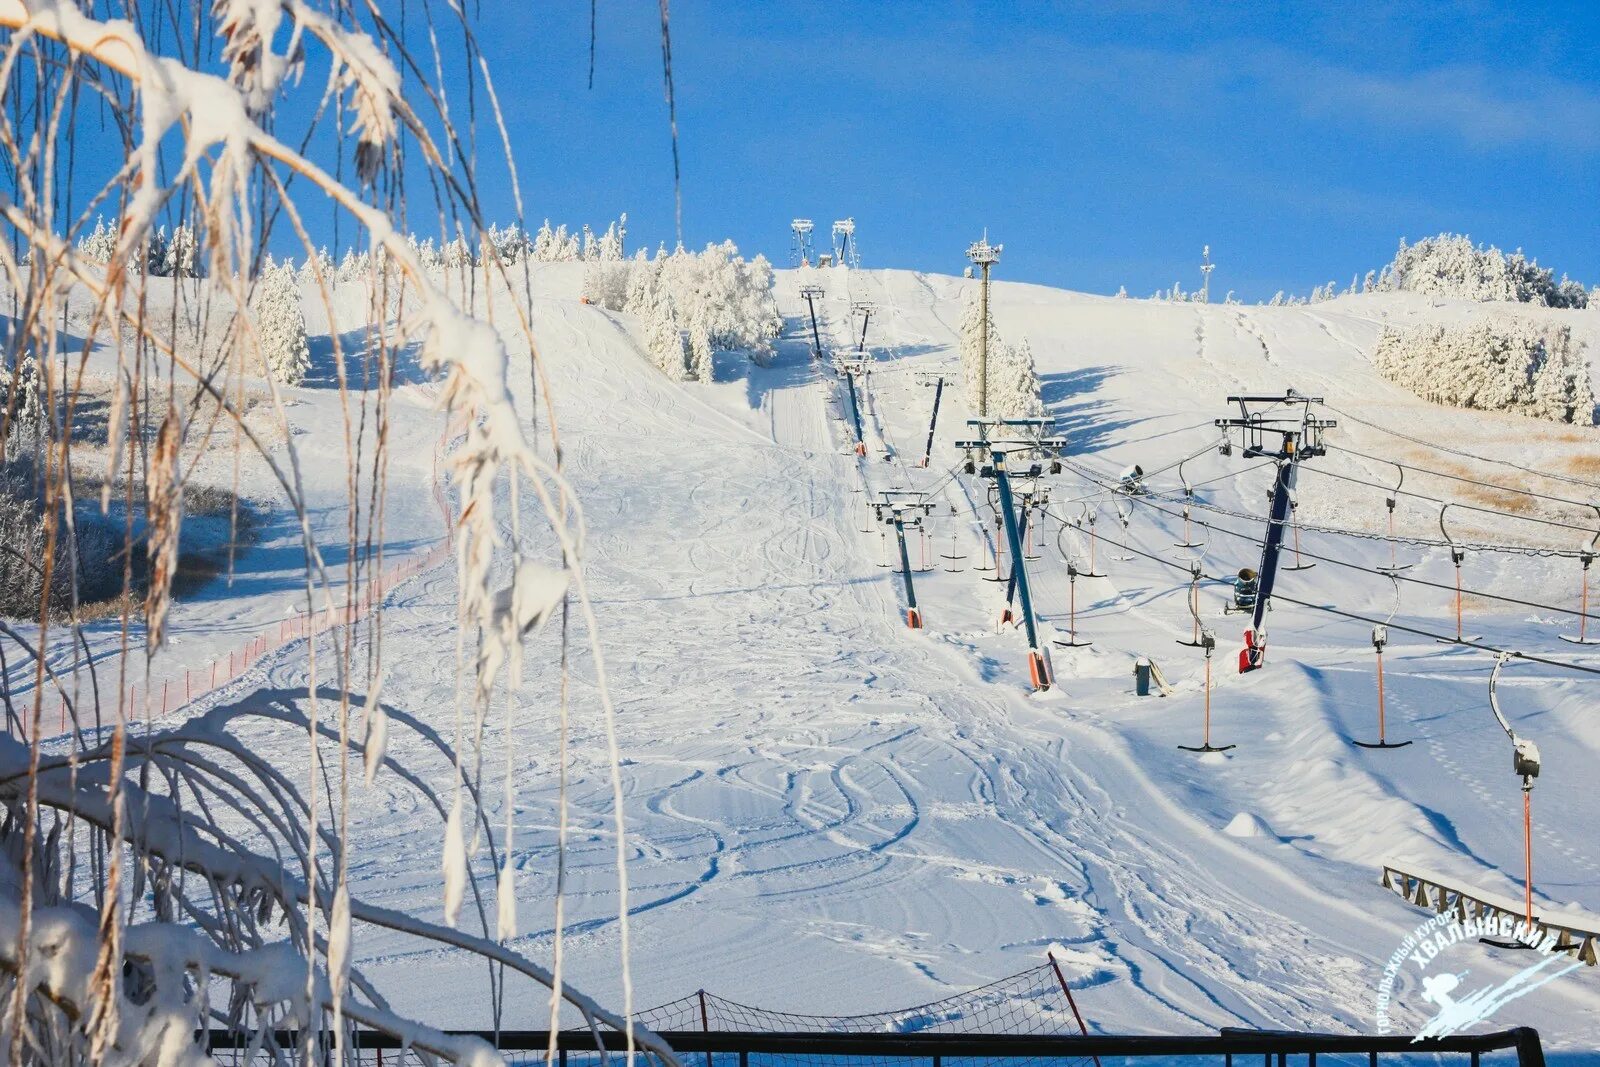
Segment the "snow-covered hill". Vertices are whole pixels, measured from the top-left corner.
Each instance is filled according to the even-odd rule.
[[[959,389],[948,390],[930,466],[918,468],[932,394],[913,372],[953,368],[965,280],[903,271],[780,271],[778,302],[790,325],[770,370],[726,359],[715,385],[674,386],[646,365],[638,322],[577,301],[581,264],[540,269],[532,309],[572,480],[589,526],[586,566],[618,707],[629,840],[635,1000],[648,1005],[703,987],[751,1004],[838,1014],[925,1000],[1024,969],[1059,944],[1092,1025],[1103,1030],[1190,1031],[1232,1024],[1370,1030],[1383,961],[1426,915],[1378,887],[1381,863],[1402,858],[1509,895],[1521,893],[1520,790],[1486,699],[1491,656],[1398,633],[1386,654],[1389,735],[1415,744],[1381,752],[1352,746],[1376,731],[1369,625],[1280,603],[1268,668],[1241,678],[1228,667],[1241,628],[1215,585],[1201,590],[1204,620],[1220,632],[1212,730],[1235,750],[1201,758],[1177,748],[1200,740],[1203,658],[1191,647],[1184,573],[1098,541],[1102,578],[1080,579],[1074,592],[1084,648],[1055,650],[1056,689],[1030,694],[1019,633],[996,630],[1002,587],[979,581],[981,481],[954,474],[965,412]],[[1259,516],[1271,470],[1213,449],[1228,393],[1297,388],[1352,416],[1450,447],[1586,477],[1600,473],[1600,431],[1430,406],[1379,379],[1367,359],[1384,325],[1505,315],[1507,308],[1385,293],[1286,308],[1154,303],[1000,282],[993,293],[997,327],[1029,342],[1069,456],[1108,475],[1137,461],[1160,490],[1179,487],[1175,459],[1209,505]],[[1600,911],[1600,794],[1584,784],[1600,750],[1591,677],[1525,663],[1508,669],[1500,692],[1515,725],[1537,739],[1547,762],[1534,795],[1539,905]],[[609,783],[592,661],[574,660],[573,844],[567,871],[568,974],[616,1003],[617,911]],[[527,947],[549,956],[558,812],[554,662],[531,653],[520,705],[516,858]],[[454,569],[446,562],[390,596],[385,699],[444,728],[454,717]],[[412,812],[380,784],[356,793],[352,877],[370,902],[436,911],[439,856],[433,813]],[[485,974],[447,957],[405,955],[382,933],[361,932],[357,953],[399,1003],[464,1026],[484,1023]],[[851,302],[874,301],[866,458],[849,449],[839,384],[809,359],[801,284],[822,284],[825,345],[849,344]],[[916,574],[926,631],[909,632],[881,533],[866,522],[866,498],[891,488],[934,490],[929,572]],[[1554,1048],[1600,1043],[1600,976],[1588,967],[1503,1010],[1495,1022],[1538,1024]],[[391,480],[396,551],[427,546],[437,534],[427,478],[439,423],[419,417],[392,447],[407,476]],[[1576,605],[1577,561],[1470,553],[1463,583],[1542,604]],[[1492,644],[1600,665],[1556,638],[1577,620],[1469,597],[1468,630]],[[1283,576],[1284,596],[1382,618],[1397,606],[1389,580],[1327,563]],[[1306,523],[1382,531],[1384,490],[1308,472],[1300,481],[1299,516]],[[1353,450],[1551,491],[1561,487],[1505,468],[1482,467],[1345,419],[1329,440]],[[1444,548],[1400,546],[1427,585],[1405,585],[1395,622],[1452,633],[1452,570]],[[1070,605],[1063,549],[1084,559],[1082,534],[1050,525],[1032,571],[1041,615],[1060,632]],[[1582,533],[1464,513],[1449,522],[1455,537],[1579,548]],[[291,645],[222,699],[284,699],[307,679],[304,648]],[[1070,473],[1054,478],[1054,512],[1069,519],[1098,508],[1098,534],[1121,537],[1116,505],[1095,485]],[[1131,546],[1178,563],[1181,519],[1127,504]],[[1389,562],[1388,543],[1306,533],[1302,549],[1364,566]],[[308,389],[293,414],[307,455],[338,441],[325,401]],[[1250,540],[1197,529],[1207,571],[1225,573],[1257,561]],[[1309,466],[1392,486],[1395,468],[1337,451]],[[1405,497],[1395,517],[1400,532],[1437,537],[1438,506]],[[1132,663],[1152,656],[1176,689],[1167,699],[1133,695]],[[1600,313],[1517,309],[1519,315],[1557,316],[1600,352]],[[1499,507],[1504,499],[1411,475],[1405,488]],[[1509,976],[1518,960],[1473,948],[1473,970]],[[179,608],[179,634],[205,629],[216,607]],[[544,1003],[511,1005],[508,1025],[540,1025]],[[448,770],[416,742],[408,754],[425,774]],[[531,375],[514,373],[519,403],[531,412]],[[1196,513],[1252,537],[1260,524]],[[486,798],[499,798],[499,766],[484,767]],[[967,555],[958,574],[939,569],[950,552]],[[282,756],[298,775],[304,746]]]

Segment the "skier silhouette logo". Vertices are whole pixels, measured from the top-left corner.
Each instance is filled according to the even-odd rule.
[[[1379,984],[1375,1006],[1378,1033],[1390,1033],[1405,1023],[1393,1013],[1405,999],[1407,986],[1426,1007],[1421,1010],[1425,1018],[1414,1039],[1450,1036],[1489,1019],[1506,1005],[1583,966],[1569,944],[1563,944],[1557,932],[1536,922],[1532,924],[1506,911],[1461,918],[1443,911],[1412,931],[1389,957]],[[1476,989],[1466,987],[1470,971],[1445,970],[1446,960],[1465,962],[1463,955],[1473,951],[1480,941],[1491,945],[1524,947],[1533,951],[1532,962],[1498,983],[1492,980]]]
[[[1437,1012],[1418,1032],[1416,1039],[1448,1036],[1487,1019],[1506,1004],[1583,965],[1560,953],[1552,953],[1520,971],[1503,983],[1483,987],[1458,999],[1453,995],[1468,972],[1431,975],[1423,979],[1421,998],[1437,1007]]]

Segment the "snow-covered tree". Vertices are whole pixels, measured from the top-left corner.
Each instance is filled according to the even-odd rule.
[[[590,303],[615,311],[623,311],[628,304],[629,285],[634,275],[631,263],[611,261],[602,258],[590,261],[585,268],[583,294]]]
[[[620,215],[619,219],[609,225],[604,235],[599,239],[598,258],[607,261],[620,261],[626,258],[625,248],[627,215],[625,211]]]
[[[1428,325],[1405,330],[1385,329],[1372,355],[1375,368],[1386,378],[1427,400],[1459,407],[1514,412],[1549,421],[1588,424],[1593,423],[1594,399],[1587,364],[1567,325],[1542,323],[1515,317],[1497,317],[1462,326]]]
[[[108,264],[116,253],[117,235],[116,225],[108,225],[103,217],[97,217],[95,229],[82,237],[78,243],[78,251],[84,258],[100,264]]]
[[[262,357],[268,371],[277,382],[296,387],[303,382],[310,365],[307,333],[297,273],[290,262],[278,264],[269,258],[258,278],[252,299],[256,330]]]
[[[1040,395],[1040,386],[1030,346],[1025,340],[1015,345],[1005,343],[994,329],[992,308],[988,320],[988,347],[986,371],[987,417],[1042,418],[1044,410]],[[969,405],[974,414],[979,410],[979,359],[984,330],[980,295],[974,287],[967,295],[958,329],[960,354]]]
[[[299,270],[298,277],[300,284],[308,286],[317,284],[319,274],[323,284],[332,286],[336,282],[337,268],[326,246],[318,247],[316,254],[306,259]]]
[[[652,290],[653,298],[646,322],[645,350],[652,362],[671,380],[680,382],[691,380],[693,376],[689,355],[678,314],[671,298],[658,286]]]
[[[688,342],[690,377],[692,381],[709,382],[714,381],[714,361],[712,343],[704,314],[697,314],[689,321]]]
[[[1385,268],[1378,287],[1471,301],[1506,301],[1541,304],[1552,307],[1586,307],[1587,298],[1580,285],[1554,282],[1552,270],[1543,268],[1518,250],[1508,255],[1494,246],[1478,246],[1466,235],[1442,233],[1409,246],[1402,239],[1394,260]]]
[[[177,225],[167,239],[163,250],[160,274],[165,277],[180,278],[193,278],[200,274],[200,265],[197,258],[198,246],[193,226],[186,223]]]

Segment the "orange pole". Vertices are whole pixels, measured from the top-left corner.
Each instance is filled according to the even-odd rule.
[[[1586,632],[1588,591],[1587,576],[1589,568],[1587,556],[1583,564],[1580,603],[1580,626],[1579,643],[1584,642]]]
[[[1525,785],[1524,790],[1525,869],[1525,907],[1527,924],[1531,931],[1533,923],[1532,892],[1532,851],[1531,828],[1531,788]]]
[[[1455,606],[1457,626],[1456,638],[1459,643],[1463,635],[1462,622],[1462,606],[1461,571],[1459,561],[1455,566]]]
[[[1382,651],[1378,649],[1377,654],[1378,721],[1379,744],[1383,744],[1386,740],[1385,735],[1384,683]]]

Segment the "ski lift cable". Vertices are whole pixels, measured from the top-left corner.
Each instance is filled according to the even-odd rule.
[[[1404,496],[1437,504],[1454,506],[1463,510],[1531,523],[1592,534],[1594,528],[1531,515],[1525,515],[1431,496],[1397,487],[1393,488],[1345,474],[1311,465],[1302,465],[1301,469],[1315,474],[1380,490],[1392,495]]]
[[[1393,574],[1347,560],[1302,550],[1301,555],[1309,559],[1381,577],[1387,577],[1417,585],[1454,592],[1455,585],[1402,574]],[[1461,589],[1464,595],[1587,619],[1600,620],[1600,616],[1571,608],[1531,601],[1483,590]],[[1263,544],[1261,539],[1251,534],[1192,518],[1194,525],[1243,540],[1259,547]],[[1137,502],[1170,517],[1181,518],[1181,513],[1160,505],[1147,497],[1131,497]],[[1257,516],[1254,521],[1267,522],[1266,516]]]
[[[1390,629],[1425,637],[1449,645],[1460,645],[1527,661],[1588,674],[1600,675],[1600,668],[1553,659],[1529,653],[1505,649],[1469,638],[1458,640],[1452,637],[1416,627],[1393,623],[1330,606],[1300,600],[1275,591],[1272,599],[1365,623],[1387,625]],[[1193,574],[1192,566],[1124,544],[1124,549],[1169,568]],[[1206,580],[1220,582],[1229,581],[1227,577],[1208,574],[1201,574]],[[1059,522],[1065,521],[1047,509],[1045,513]],[[1248,536],[1232,531],[1222,530],[1243,537]]]
[[[1375,456],[1343,446],[1330,444],[1326,446],[1330,451],[1334,450],[1375,462],[1497,491],[1515,494],[1569,505],[1586,509],[1594,506],[1593,501],[1582,501],[1547,493],[1542,493],[1526,488],[1496,483],[1387,458]]]
[[[1430,638],[1446,645],[1461,645],[1507,657],[1588,674],[1600,675],[1600,667],[1596,667],[1543,657],[1535,654],[1502,648],[1469,638],[1460,639],[1415,627],[1400,624],[1388,623],[1390,629]],[[1365,623],[1378,624],[1383,621],[1377,619],[1331,606],[1303,601],[1274,591],[1273,600],[1279,601]]]
[[[1574,476],[1547,471],[1517,463],[1509,460],[1500,459],[1453,448],[1395,430],[1378,423],[1356,416],[1324,402],[1323,406],[1348,420],[1427,448],[1478,462],[1500,465],[1552,480],[1600,490],[1600,483]]]
[[[1586,550],[1571,550],[1537,546],[1524,546],[1485,542],[1451,542],[1441,539],[1416,536],[1396,536],[1346,528],[1304,523],[1291,519],[1275,520],[1267,517],[1222,507],[1216,504],[1195,500],[1191,507],[1253,522],[1278,522],[1287,527],[1297,527],[1303,531],[1370,540],[1417,546],[1464,549],[1476,552],[1497,553],[1543,558],[1566,558],[1581,559]],[[1092,481],[1100,481],[1093,473],[1074,466],[1075,471]],[[1071,461],[1063,459],[1064,464],[1072,466]],[[1163,494],[1162,499],[1171,499]]]

